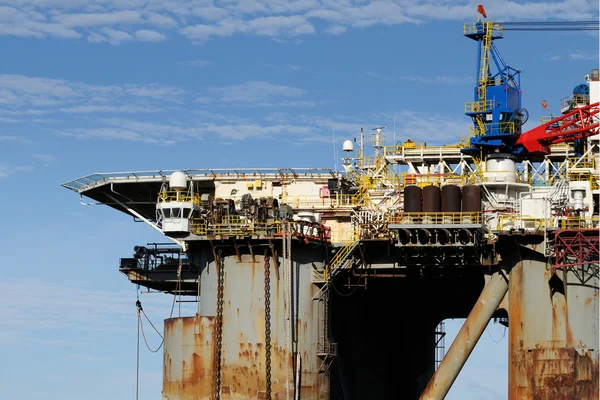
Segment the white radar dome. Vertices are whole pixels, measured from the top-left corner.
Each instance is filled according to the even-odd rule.
[[[187,187],[187,175],[180,171],[175,171],[170,175],[169,180],[169,185],[171,189],[180,190],[186,189]]]
[[[343,151],[350,152],[354,151],[353,144],[354,143],[350,140],[347,140],[343,142]]]

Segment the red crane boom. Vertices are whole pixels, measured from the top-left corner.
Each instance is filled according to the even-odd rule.
[[[600,101],[580,108],[577,108],[565,114],[526,132],[521,134],[516,143],[518,145],[522,145],[528,153],[537,154],[550,154],[550,145],[560,143],[586,138],[599,133],[600,121]]]

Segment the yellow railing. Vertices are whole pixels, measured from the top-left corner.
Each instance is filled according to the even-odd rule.
[[[491,130],[497,130],[498,132],[507,134],[510,133],[515,133],[515,123],[511,122],[503,122],[499,123],[485,124]],[[473,136],[479,136],[485,134],[485,132],[481,132],[479,126],[470,126],[470,134]]]
[[[199,195],[197,194],[190,196],[183,192],[179,191],[163,191],[158,193],[157,201],[158,203],[165,202],[192,202],[195,204],[200,205],[201,200]]]
[[[493,100],[488,100],[484,101],[475,101],[465,102],[464,109],[465,113],[481,112],[485,112],[491,110],[493,106]]]
[[[569,158],[567,159],[569,168],[589,168],[594,169],[595,167],[595,159],[592,157],[588,157],[582,158],[572,157],[574,158]]]
[[[590,190],[596,190],[600,188],[598,181],[595,176],[588,171],[584,171],[582,172],[569,172],[568,177],[569,181],[588,182],[590,183]]]
[[[473,175],[461,175],[446,173],[448,174],[437,174],[433,173],[423,174],[416,174],[402,173],[402,174],[399,180],[400,186],[416,185],[421,187],[430,186],[440,186],[447,183],[462,185],[473,183],[477,180]]]
[[[407,225],[418,224],[435,224],[439,225],[446,224],[482,224],[482,214],[479,212],[468,213],[468,212],[447,213],[423,212],[406,212],[404,213],[399,213],[391,216],[389,220],[389,224]]]
[[[580,105],[584,104],[585,105],[589,104],[590,98],[589,100],[589,95],[584,95],[574,94],[572,95],[571,95],[561,99],[561,109],[563,109]]]
[[[497,231],[507,231],[513,229],[521,229],[533,231],[540,231],[544,230],[545,224],[545,220],[542,218],[536,218],[529,216],[525,215],[513,214],[503,214],[499,216],[497,227]]]
[[[216,236],[245,236],[254,235],[281,236],[283,232],[282,227],[283,223],[279,221],[266,223],[246,222],[234,216],[229,216],[229,218],[224,218],[224,222],[217,224],[208,224],[206,220],[202,218],[191,219],[190,227],[190,231],[194,234],[201,236],[213,235]],[[324,226],[298,221],[296,222],[289,222],[292,235],[311,238],[318,240],[331,241],[331,228]]]
[[[566,219],[562,219],[558,221],[558,227],[562,229],[592,229],[600,227],[600,217],[596,216],[591,217],[567,217]]]
[[[281,222],[263,223],[233,223],[207,224],[206,220],[202,219],[192,219],[190,226],[192,233],[201,236],[209,235],[222,236],[234,236],[257,235],[261,234],[271,236],[281,234],[282,232]]]
[[[358,232],[354,231],[351,237],[346,241],[344,246],[338,250],[334,256],[325,268],[324,273],[325,280],[329,278],[334,272],[337,268],[341,267],[341,263],[344,258],[349,255],[356,245],[360,240]]]
[[[541,123],[544,124],[549,122],[558,117],[560,116],[554,116],[550,115],[552,116],[542,116],[541,119]],[[561,126],[564,122],[564,120],[558,121],[558,126]]]
[[[497,24],[493,24],[492,21],[481,21],[477,22],[472,22],[464,23],[463,28],[463,32],[465,35],[470,34],[483,33],[482,31],[485,24],[488,24],[487,28],[491,30],[494,34],[498,35],[502,33],[502,25]]]
[[[313,195],[298,195],[294,196],[288,195],[284,195],[280,201],[281,204],[287,204],[295,208],[310,208],[329,207],[350,206],[361,205],[368,201],[368,196],[364,193],[359,192],[355,194],[333,194],[325,196]]]

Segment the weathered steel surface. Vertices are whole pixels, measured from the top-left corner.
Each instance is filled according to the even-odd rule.
[[[264,263],[263,257],[256,256],[253,264],[250,255],[242,255],[242,263],[237,263],[237,257],[227,257],[224,261],[225,276],[224,293],[222,358],[220,371],[221,377],[221,399],[265,399],[266,381],[265,348]],[[271,309],[271,386],[273,399],[285,399],[289,388],[290,398],[294,398],[294,375],[292,361],[292,349],[286,346],[285,325],[292,340],[296,337],[302,361],[301,388],[300,399],[329,400],[329,389],[327,376],[318,374],[319,360],[317,356],[318,324],[317,302],[311,301],[316,289],[311,283],[311,263],[292,264],[294,284],[291,290],[293,300],[298,300],[298,310],[289,321],[284,318],[284,289],[283,274],[277,280],[275,264],[271,261],[270,279]],[[202,273],[201,302],[200,311],[207,316],[169,319],[165,324],[165,366],[162,398],[172,400],[210,399],[213,391],[214,361],[214,318],[216,307],[216,272],[214,263],[209,263]],[[199,371],[189,366],[193,363],[200,367]],[[293,328],[296,318],[298,322],[297,333]],[[296,284],[298,270],[300,281]]]
[[[165,320],[164,329],[164,337],[163,394],[165,399],[185,399],[184,393],[192,393],[199,398],[208,398],[211,394],[213,386],[214,368],[214,336],[215,322],[214,317],[184,317],[180,318],[173,318]]]
[[[554,276],[546,261],[540,254],[529,251],[527,256],[513,268],[510,275],[509,308],[509,399],[558,400],[576,399],[581,400],[598,400],[599,387],[598,380],[599,371],[598,348],[599,344],[598,329],[598,280],[596,279],[583,286],[571,271]]]
[[[420,398],[422,400],[439,400],[445,397],[476,344],[488,323],[504,297],[508,289],[508,282],[506,276],[500,272],[496,272],[489,280],[482,291],[480,296],[435,373]]]

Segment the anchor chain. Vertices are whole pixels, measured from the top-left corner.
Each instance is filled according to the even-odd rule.
[[[267,250],[265,250],[264,261],[264,270],[265,292],[265,350],[266,382],[266,400],[271,400],[271,325],[270,318],[271,314],[270,307],[270,268],[269,257],[267,254]]]
[[[224,268],[221,255],[222,253],[220,249],[216,258],[215,263],[217,270],[217,306],[215,343],[215,370],[214,393],[214,400],[220,400],[221,378],[221,365],[222,343],[223,314],[224,294]]]

